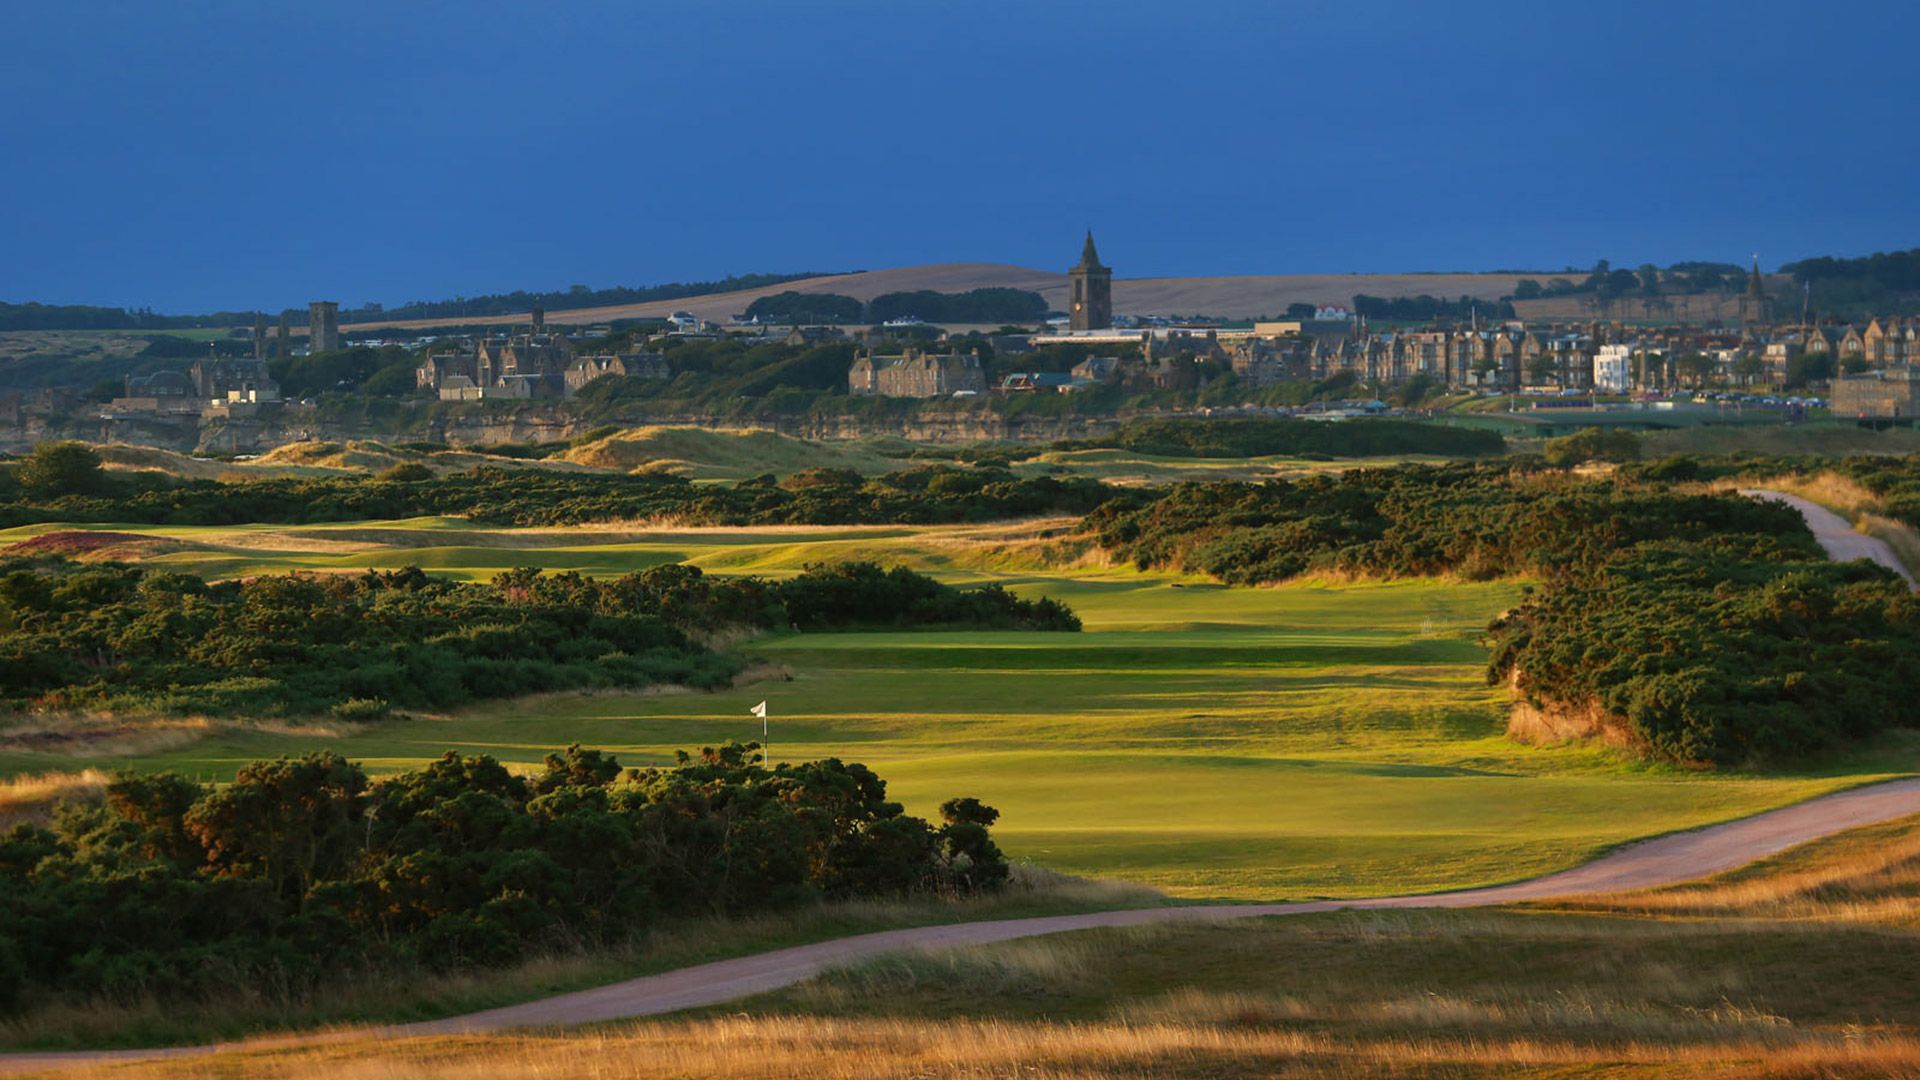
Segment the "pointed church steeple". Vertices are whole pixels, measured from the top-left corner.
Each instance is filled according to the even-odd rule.
[[[1087,232],[1080,262],[1068,271],[1070,290],[1070,329],[1076,331],[1109,329],[1112,325],[1111,284],[1111,268],[1101,265],[1090,228]]]
[[[1758,264],[1757,253],[1753,258],[1745,292],[1740,301],[1740,320],[1744,329],[1756,324],[1764,324],[1771,319],[1771,304],[1765,290],[1764,279]]]
[[[1087,231],[1079,266],[1088,269],[1097,269],[1102,267],[1090,228]]]

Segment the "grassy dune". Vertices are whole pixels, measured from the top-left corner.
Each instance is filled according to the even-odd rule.
[[[668,471],[703,480],[737,480],[769,473],[784,475],[807,468],[838,468],[873,475],[905,468],[907,464],[860,442],[803,440],[768,430],[733,431],[691,427],[651,426],[624,431],[567,451],[563,459],[574,464],[621,471]]]
[[[1045,451],[1015,464],[1012,470],[1023,475],[1056,474],[1090,477],[1120,484],[1159,485],[1182,481],[1259,480],[1294,477],[1353,469],[1383,467],[1411,462],[1438,462],[1452,459],[1417,455],[1323,460],[1286,455],[1223,458],[1194,458],[1152,454],[1120,449],[1094,449],[1070,451]]]
[[[561,695],[482,706],[451,716],[322,729],[210,722],[187,738],[147,742],[139,725],[62,745],[0,737],[0,775],[128,764],[220,779],[251,759],[330,745],[382,772],[412,767],[452,747],[526,764],[571,741],[612,749],[627,764],[666,763],[674,750],[760,736],[748,706],[771,702],[775,753],[791,760],[832,754],[873,764],[913,812],[927,814],[950,795],[975,794],[1005,811],[996,833],[1011,853],[1069,873],[1130,878],[1188,898],[1348,896],[1456,887],[1523,877],[1567,866],[1624,840],[1750,813],[1909,767],[1911,756],[1895,743],[1807,776],[1704,775],[1628,765],[1591,749],[1518,747],[1504,738],[1502,695],[1484,685],[1478,631],[1518,594],[1515,583],[1400,582],[1229,589],[1171,575],[1064,564],[1046,526],[723,530],[488,530],[463,522],[428,520],[303,529],[151,529],[185,544],[154,561],[212,576],[301,568],[337,570],[416,563],[455,577],[482,578],[517,564],[613,573],[683,559],[717,572],[788,573],[815,559],[870,558],[918,567],[951,581],[991,581],[1068,601],[1087,622],[1085,634],[883,633],[772,636],[743,645],[774,678],[714,694]]]

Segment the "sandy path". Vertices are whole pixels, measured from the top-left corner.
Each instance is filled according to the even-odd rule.
[[[331,1040],[439,1035],[574,1024],[648,1016],[727,1001],[790,985],[837,966],[884,953],[934,947],[976,945],[1076,930],[1170,922],[1211,922],[1258,916],[1282,916],[1347,909],[1475,907],[1551,897],[1632,890],[1677,883],[1724,871],[1838,831],[1920,813],[1920,777],[1860,787],[1740,820],[1629,844],[1583,866],[1527,881],[1460,892],[1344,901],[1141,909],[924,927],[866,934],[691,967],[522,1004],[429,1022],[232,1044],[149,1050],[0,1055],[0,1074],[119,1060],[205,1055],[226,1048],[254,1048]]]
[[[1866,558],[1896,572],[1912,586],[1919,587],[1887,542],[1856,531],[1846,519],[1811,501],[1788,493],[1764,489],[1741,489],[1741,494],[1756,498],[1783,503],[1797,510],[1803,517],[1819,543],[1832,559],[1840,562]]]

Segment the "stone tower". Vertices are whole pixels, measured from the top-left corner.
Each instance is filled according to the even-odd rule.
[[[1070,329],[1077,331],[1108,329],[1112,326],[1111,269],[1100,263],[1093,237],[1088,230],[1080,262],[1069,270],[1071,299],[1070,316]]]
[[[291,356],[289,315],[289,311],[284,308],[279,317],[274,350],[274,356],[283,358]]]
[[[260,361],[267,359],[267,333],[264,313],[256,312],[252,336],[253,356],[255,360]]]
[[[535,301],[531,313],[531,334],[535,336],[545,335],[546,330],[544,305]]]
[[[1763,278],[1755,255],[1747,281],[1746,290],[1741,299],[1739,315],[1743,329],[1770,322],[1770,303],[1765,291]]]
[[[315,301],[310,303],[309,355],[336,350],[340,347],[338,324],[338,303],[333,301]]]

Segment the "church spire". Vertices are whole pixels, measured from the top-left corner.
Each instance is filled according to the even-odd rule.
[[[1086,234],[1083,251],[1079,265],[1088,268],[1097,268],[1101,266],[1090,227]]]

